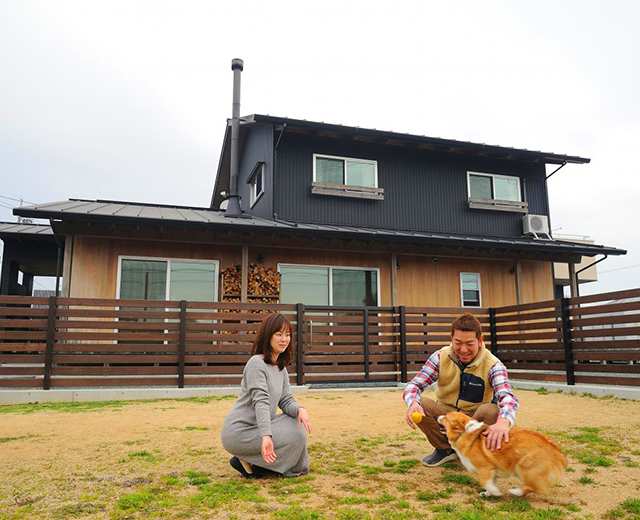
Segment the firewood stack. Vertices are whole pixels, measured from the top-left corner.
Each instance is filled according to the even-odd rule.
[[[276,269],[262,266],[253,263],[248,265],[248,277],[247,292],[248,302],[253,303],[279,303],[280,289],[280,274]],[[241,293],[241,265],[231,265],[222,271],[222,301],[227,302],[239,302]]]

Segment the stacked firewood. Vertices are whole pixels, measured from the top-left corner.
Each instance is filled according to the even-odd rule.
[[[254,303],[278,303],[280,292],[280,274],[276,269],[262,266],[253,263],[248,265],[248,273],[247,294],[249,302]],[[239,302],[241,291],[241,265],[231,265],[222,271],[223,288],[222,293],[222,301],[229,302]]]

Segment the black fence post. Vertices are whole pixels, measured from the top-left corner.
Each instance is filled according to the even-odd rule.
[[[46,341],[43,388],[43,389],[48,391],[51,387],[51,378],[52,364],[54,340],[56,314],[57,298],[54,296],[49,296],[49,302]]]
[[[304,383],[304,377],[303,366],[304,362],[303,357],[303,343],[304,321],[305,305],[299,302],[296,306],[297,317],[296,318],[297,329],[296,340],[296,384],[301,387]]]
[[[178,385],[179,388],[184,388],[185,374],[186,341],[187,315],[187,303],[185,300],[181,300],[180,305],[180,323],[179,346]]]
[[[496,315],[496,308],[489,308],[490,329],[491,353],[497,356],[498,350],[498,345]]]
[[[407,376],[408,368],[407,350],[406,323],[406,306],[399,306],[400,330],[400,335],[401,357],[401,382],[406,383],[408,380]]]
[[[363,321],[364,343],[364,361],[365,379],[368,380],[370,379],[370,361],[369,354],[370,356],[369,333],[369,309],[365,308],[363,312]]]
[[[561,298],[561,316],[562,322],[563,340],[565,352],[565,361],[567,384],[570,385],[575,385],[575,369],[573,361],[573,343],[571,330],[570,311],[570,306],[568,298]]]

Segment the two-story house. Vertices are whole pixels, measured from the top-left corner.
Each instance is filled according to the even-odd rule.
[[[254,114],[240,119],[238,140],[238,189],[244,218],[231,218],[224,211],[230,189],[232,125],[227,126],[210,207],[188,207],[99,200],[72,200],[15,209],[20,216],[50,219],[54,233],[64,241],[64,261],[61,269],[64,296],[102,298],[191,299],[217,301],[220,297],[220,271],[231,265],[241,265],[244,277],[251,262],[275,268],[281,273],[281,302],[344,306],[397,305],[447,307],[494,307],[554,298],[553,262],[576,264],[584,257],[625,254],[624,250],[604,246],[556,241],[548,237],[549,211],[545,165],[584,164],[590,160],[579,157]]]

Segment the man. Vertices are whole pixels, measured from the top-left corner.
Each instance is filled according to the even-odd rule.
[[[423,459],[422,463],[430,468],[458,458],[436,420],[438,416],[453,411],[460,411],[491,426],[484,433],[487,437],[487,446],[493,451],[501,448],[503,442],[509,442],[509,429],[514,424],[519,403],[513,392],[505,366],[485,348],[481,325],[472,314],[463,314],[453,322],[451,330],[451,344],[433,353],[420,371],[407,385],[403,394],[403,399],[408,407],[406,419],[410,427],[417,429],[411,415],[415,411],[424,416],[417,426],[424,432],[435,451]],[[426,387],[437,382],[435,393],[437,401],[420,397]]]

